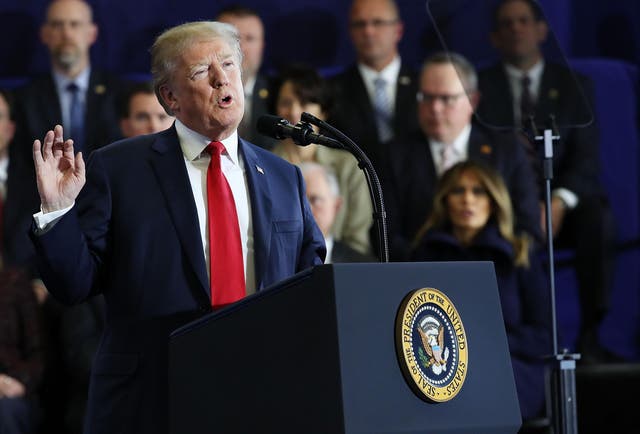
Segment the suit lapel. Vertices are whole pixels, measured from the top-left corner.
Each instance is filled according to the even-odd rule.
[[[357,108],[355,113],[359,113],[364,119],[361,118],[365,129],[371,131],[377,131],[374,117],[373,116],[373,107],[368,94],[363,80],[357,67],[358,66],[353,66],[348,72],[345,91],[351,96],[347,99]]]
[[[492,144],[482,132],[478,131],[478,127],[472,126],[468,146],[468,158],[478,161],[482,161],[486,164],[492,165],[494,152]]]
[[[246,141],[239,139],[239,150],[244,160],[251,205],[254,247],[256,290],[263,288],[263,277],[267,268],[270,251],[272,211],[272,206],[271,193],[268,180],[269,178],[268,168],[262,163],[256,153]]]
[[[151,164],[166,201],[167,206],[182,245],[184,253],[192,267],[207,297],[210,295],[208,278],[200,233],[196,208],[183,157],[176,132],[174,127],[159,135],[156,141],[152,146]]]
[[[103,117],[98,111],[98,108],[104,106],[100,101],[105,98],[108,91],[114,92],[116,89],[108,89],[101,75],[95,72],[92,72],[89,81],[89,86],[87,90],[86,97],[85,128],[84,149],[87,154],[95,149],[97,145],[94,141],[94,137],[89,137],[89,132],[97,130],[95,123],[101,121]]]
[[[53,78],[49,73],[43,80],[38,93],[40,100],[39,106],[36,110],[41,110],[41,125],[39,125],[38,138],[42,138],[49,129],[52,129],[55,123],[60,123],[62,126],[62,110],[60,105],[60,101]],[[53,120],[54,124],[50,124]]]
[[[417,126],[416,101],[417,84],[412,74],[403,66],[399,72],[396,87],[396,98],[394,118],[394,130],[397,134],[395,135],[405,134],[412,131]],[[406,110],[404,113],[402,110]]]
[[[545,65],[541,80],[540,88],[538,93],[538,97],[535,110],[536,114],[536,121],[540,123],[538,126],[544,126],[548,120],[549,114],[558,114],[558,100],[559,90],[552,86],[552,84],[557,81],[552,69],[547,65]]]
[[[490,124],[494,124],[499,127],[509,127],[514,126],[515,122],[514,118],[513,105],[514,100],[506,72],[503,66],[500,65],[496,67],[495,81],[493,83],[495,87],[496,97],[490,100],[493,101],[490,110],[494,111],[495,115],[491,115],[486,121]],[[495,103],[499,101],[501,103]]]

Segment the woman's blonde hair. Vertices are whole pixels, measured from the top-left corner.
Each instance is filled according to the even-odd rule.
[[[511,200],[507,189],[501,176],[493,169],[476,161],[468,160],[456,164],[444,173],[438,182],[433,201],[433,211],[417,233],[413,244],[415,248],[429,229],[444,229],[451,225],[447,203],[447,197],[457,185],[464,173],[471,173],[476,176],[488,195],[491,203],[491,212],[490,219],[494,221],[498,228],[499,233],[513,246],[515,256],[514,261],[517,266],[529,266],[528,250],[529,246],[529,238],[525,235],[514,235],[514,218]]]

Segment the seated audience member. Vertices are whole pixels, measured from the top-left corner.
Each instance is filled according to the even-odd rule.
[[[325,263],[360,262],[375,262],[375,258],[361,253],[339,240],[335,240],[332,233],[334,222],[342,203],[337,178],[331,169],[316,163],[309,162],[300,164],[300,168],[306,184],[306,195],[316,222],[324,237],[327,250]]]
[[[590,116],[585,113],[585,94],[591,108],[593,104],[592,82],[585,77],[574,73],[565,66],[544,57],[542,46],[547,38],[548,27],[538,2],[531,0],[500,0],[494,11],[491,39],[502,60],[479,73],[479,87],[484,100],[478,107],[478,114],[485,122],[500,125],[526,126],[528,118],[534,118],[538,126],[546,125],[549,115],[554,115],[560,138],[554,145],[551,210],[553,239],[556,247],[568,247],[575,250],[574,265],[578,282],[581,308],[581,326],[578,347],[583,356],[582,361],[596,362],[610,360],[599,344],[598,328],[608,310],[611,282],[614,268],[615,228],[608,200],[600,181],[599,135],[596,121],[579,129],[567,126],[585,123]],[[544,185],[542,174],[543,143],[535,142],[529,145],[532,156],[531,163],[537,173],[540,186]],[[546,226],[542,201],[540,213],[543,227]]]
[[[174,120],[173,116],[168,115],[157,99],[152,84],[148,82],[142,82],[140,83],[132,83],[125,91],[121,97],[119,103],[119,108],[120,128],[125,138],[134,137],[139,135],[155,133],[166,129],[170,127]]]
[[[433,211],[420,230],[414,242],[412,259],[419,261],[493,261],[495,268],[499,293],[522,416],[525,420],[539,415],[544,405],[544,356],[551,353],[550,300],[545,274],[536,255],[532,254],[528,236],[514,234],[513,212],[509,195],[505,185],[499,174],[488,167],[473,161],[465,161],[455,165],[444,173],[438,183],[434,196]]]
[[[504,180],[514,205],[515,230],[527,232],[537,239],[541,237],[538,202],[538,194],[532,168],[524,150],[513,132],[499,132],[485,127],[474,121],[474,110],[480,98],[477,88],[477,78],[474,67],[460,54],[439,52],[426,59],[420,72],[417,114],[420,128],[406,136],[406,141],[393,144],[394,151],[389,160],[391,175],[383,182],[390,221],[393,259],[406,259],[409,244],[424,221],[430,215],[436,182],[443,172],[457,162],[469,160],[481,161],[498,171]]]
[[[364,174],[358,167],[356,159],[346,151],[329,148],[313,144],[303,147],[297,145],[289,138],[277,144],[273,150],[275,154],[294,164],[306,162],[315,162],[331,168],[337,176],[342,198],[342,205],[339,210],[332,231],[334,237],[362,253],[370,253],[369,231],[373,221],[371,201]],[[325,120],[330,109],[328,90],[325,82],[314,69],[300,65],[293,65],[283,70],[279,78],[279,86],[276,93],[275,108],[277,115],[294,124],[300,121],[302,112],[307,112]]]
[[[38,404],[36,398],[36,393],[40,383],[43,367],[43,343],[39,308],[34,291],[28,279],[20,272],[5,269],[0,272],[0,434],[21,434],[34,433],[37,427],[38,417]]]

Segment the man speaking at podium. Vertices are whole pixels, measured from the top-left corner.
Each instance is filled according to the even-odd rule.
[[[105,329],[93,366],[84,433],[166,433],[168,406],[167,375],[168,337],[171,331],[187,322],[323,261],[325,250],[323,239],[310,211],[300,170],[237,136],[237,128],[243,116],[244,101],[241,77],[241,54],[237,32],[231,25],[215,22],[198,22],[179,25],[161,34],[151,48],[154,89],[166,111],[177,118],[174,125],[163,132],[120,141],[92,153],[86,170],[81,153],[74,157],[73,140],[64,140],[60,125],[32,146],[42,211],[35,215],[32,234],[44,282],[56,298],[67,303],[77,303],[99,293],[104,294],[107,310]]]

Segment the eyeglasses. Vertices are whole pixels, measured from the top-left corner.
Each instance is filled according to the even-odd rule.
[[[393,25],[397,23],[399,19],[384,19],[362,20],[356,20],[351,22],[350,25],[351,29],[360,30],[364,29],[370,25],[375,29],[380,29],[384,27]]]
[[[439,101],[445,106],[450,107],[454,105],[460,97],[466,96],[466,92],[462,92],[455,94],[440,94],[442,95],[433,94],[422,91],[418,91],[416,95],[416,99],[418,103],[431,104],[436,103],[434,102]]]

